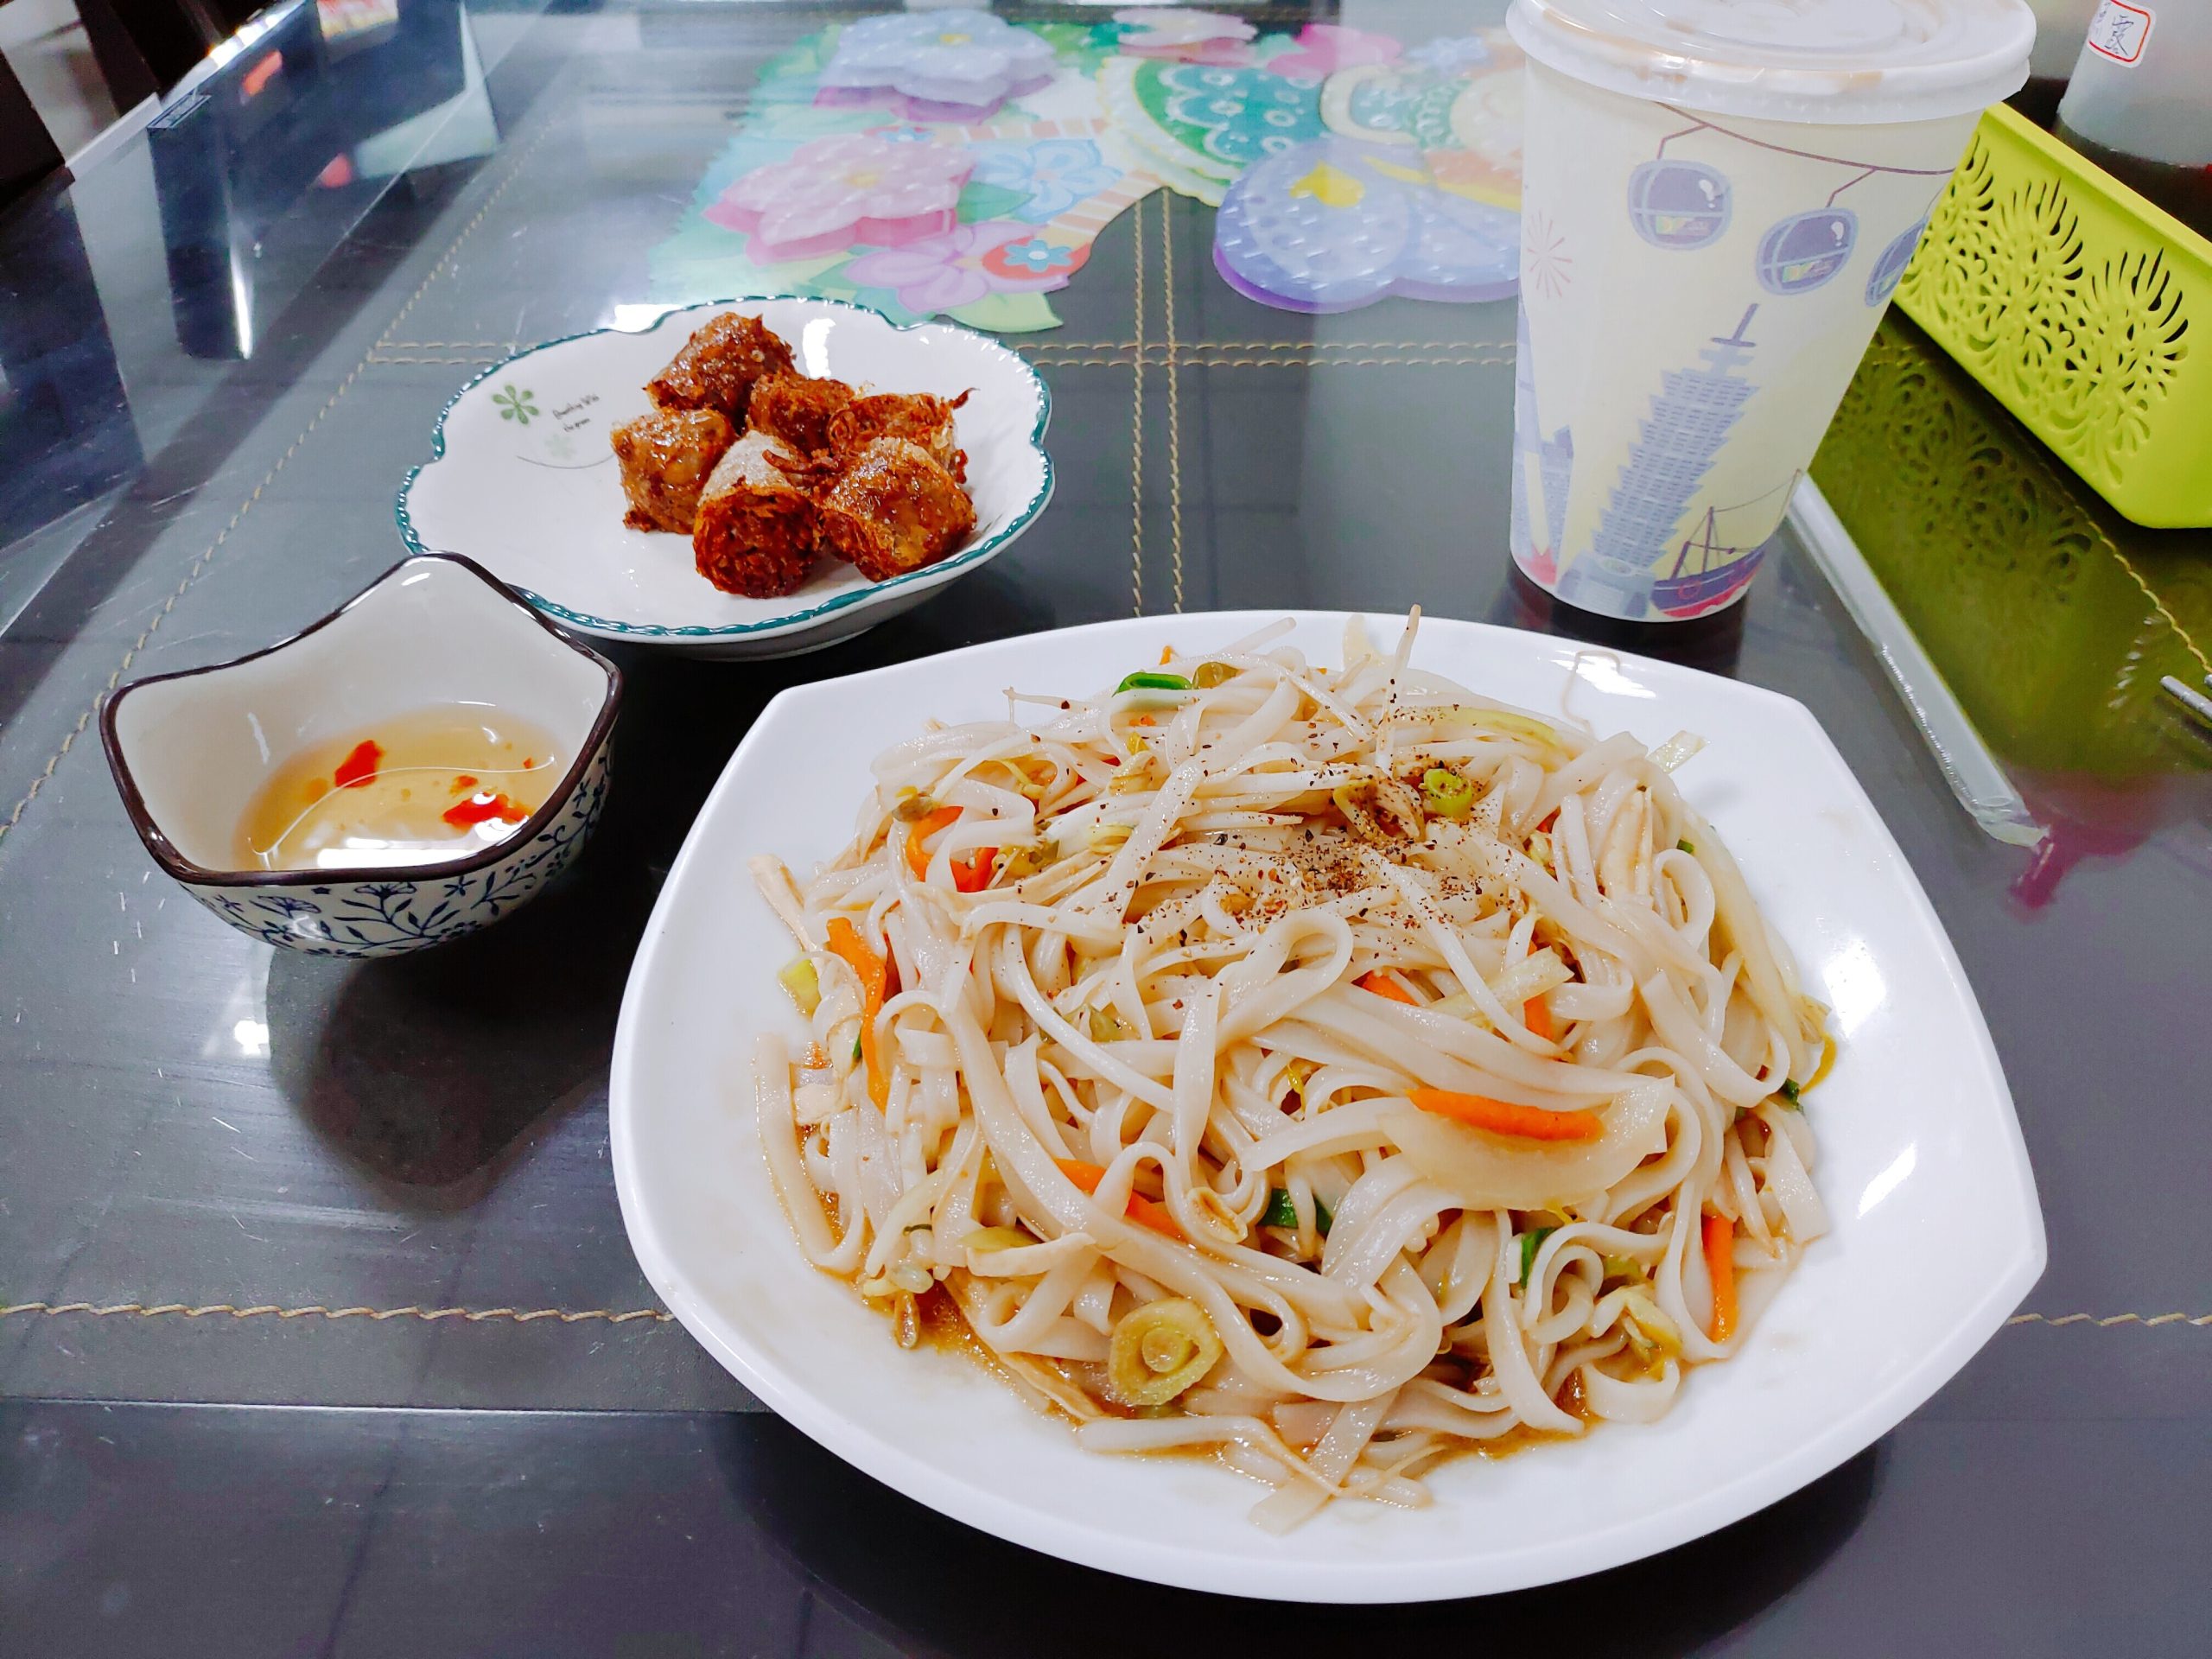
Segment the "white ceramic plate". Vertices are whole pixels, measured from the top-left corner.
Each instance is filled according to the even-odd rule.
[[[448,404],[431,436],[432,461],[409,473],[396,503],[397,524],[410,551],[453,551],[475,559],[546,613],[581,632],[714,657],[773,657],[819,648],[885,620],[1000,554],[1046,506],[1054,480],[1042,442],[1051,411],[1048,389],[1015,353],[974,330],[941,322],[896,327],[878,313],[830,299],[773,298],[714,302],[670,312],[640,332],[607,328],[533,347],[477,377]],[[629,530],[610,429],[650,408],[644,386],[709,317],[731,309],[758,315],[791,346],[801,371],[886,391],[974,392],[956,419],[978,523],[969,540],[945,561],[880,584],[842,561],[823,558],[802,589],[781,599],[754,600],[721,592],[696,573],[688,537]]]
[[[2023,1142],[1987,1029],[1948,939],[1896,845],[1819,724],[1794,700],[1689,670],[1497,627],[1425,620],[1414,660],[1484,692],[1657,742],[1686,728],[1711,741],[1677,779],[1729,841],[1763,906],[1833,1012],[1841,1058],[1808,1105],[1821,1151],[1815,1175],[1835,1220],[1730,1363],[1694,1370],[1672,1414],[1654,1426],[1612,1425],[1497,1463],[1461,1459],[1428,1477],[1436,1502],[1420,1512],[1341,1502],[1286,1538],[1268,1536],[1243,1519],[1262,1489],[1210,1462],[1096,1456],[957,1354],[903,1351],[846,1286],[804,1265],[771,1189],[755,1133],[746,1058],[758,1031],[800,1026],[772,977],[793,947],[743,873],[747,855],[769,851],[806,871],[848,837],[874,752],[923,720],[1004,717],[1003,688],[1090,692],[1157,660],[1163,643],[1202,652],[1268,620],[1253,613],[1148,618],[1027,637],[783,692],[734,755],[672,870],[639,952],[620,1019],[612,1087],[613,1162],[628,1234],[647,1274],[684,1325],[766,1403],[836,1454],[914,1499],[1017,1543],[1137,1578],[1239,1595],[1325,1601],[1400,1601],[1503,1591],[1596,1571],[1681,1543],[1769,1505],[1865,1448],[1930,1395],[1995,1332],[2042,1272],[2044,1236]],[[1302,614],[1295,640],[1312,661],[1338,662],[1342,616]]]

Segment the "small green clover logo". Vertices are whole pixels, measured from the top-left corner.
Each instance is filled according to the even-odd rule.
[[[494,394],[493,402],[500,407],[502,420],[513,420],[526,427],[532,417],[542,414],[534,403],[532,391],[525,388],[518,392],[512,383],[507,383],[499,393]]]

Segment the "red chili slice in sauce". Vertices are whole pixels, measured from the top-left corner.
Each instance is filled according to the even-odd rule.
[[[336,768],[334,777],[334,786],[340,788],[363,787],[373,780],[378,773],[384,752],[380,746],[372,740],[365,740],[357,746]]]
[[[480,793],[446,810],[442,815],[444,821],[457,828],[467,828],[495,819],[506,823],[519,823],[530,817],[530,810],[510,799],[503,793]]]

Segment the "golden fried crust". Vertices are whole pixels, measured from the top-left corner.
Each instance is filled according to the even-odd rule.
[[[955,411],[965,404],[969,394],[966,391],[950,400],[930,394],[882,393],[857,398],[831,417],[828,427],[830,447],[842,458],[852,455],[874,440],[888,437],[902,438],[920,446],[956,481],[964,481],[966,454],[957,444]]]
[[[775,373],[763,378],[753,387],[747,416],[751,428],[772,435],[803,456],[830,448],[829,426],[833,417],[854,400],[853,388],[836,379]]]
[[[632,528],[690,534],[701,493],[709,475],[738,435],[728,420],[715,410],[655,410],[613,429],[610,435],[628,506],[624,523]]]
[[[667,366],[645,389],[663,409],[716,409],[734,424],[742,424],[752,385],[765,374],[791,372],[793,362],[790,348],[756,316],[722,313],[697,329]]]
[[[803,585],[813,563],[819,532],[817,508],[807,494],[791,482],[778,462],[796,462],[798,457],[766,433],[749,431],[725,453],[701,496],[693,532],[696,568],[702,576],[724,591],[757,599],[789,594]]]
[[[972,504],[954,478],[920,446],[899,437],[877,438],[860,448],[820,499],[820,532],[829,546],[872,581],[883,581],[942,560],[972,533],[976,521]]]

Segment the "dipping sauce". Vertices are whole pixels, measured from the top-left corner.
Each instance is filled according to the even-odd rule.
[[[543,727],[488,706],[453,704],[419,710],[307,749],[281,764],[254,798],[239,824],[234,845],[234,868],[340,871],[420,865],[465,858],[505,838],[543,805],[570,761]]]

